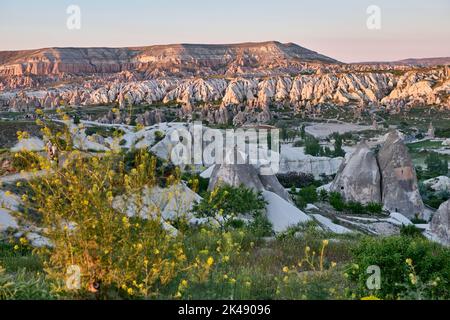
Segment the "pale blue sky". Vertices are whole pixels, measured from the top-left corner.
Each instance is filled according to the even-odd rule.
[[[393,60],[414,57],[450,56],[450,0],[272,0],[146,0],[0,0],[0,50],[30,49],[34,48],[58,46],[134,46],[175,43],[234,43],[238,42],[276,40],[283,42],[293,42],[345,62],[380,60]],[[81,7],[81,30],[68,30],[66,26],[66,7],[72,3]],[[369,5],[378,5],[381,9],[381,30],[369,30],[366,26],[367,15],[366,10]]]

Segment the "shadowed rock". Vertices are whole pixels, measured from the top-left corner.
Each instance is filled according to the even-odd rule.
[[[431,229],[432,235],[436,237],[439,242],[446,245],[450,245],[450,199],[441,205],[434,215],[431,222]]]
[[[215,166],[210,179],[208,190],[212,190],[218,186],[226,184],[234,187],[238,187],[243,184],[246,187],[255,191],[260,191],[264,190],[264,187],[260,180],[256,169],[252,165],[248,164],[222,164]]]
[[[388,210],[398,212],[410,218],[417,215],[422,216],[424,210],[424,206],[419,192],[416,174],[414,167],[407,148],[399,134],[398,131],[391,131],[388,135],[378,155],[378,161],[380,169],[382,181],[381,185],[382,189],[382,199],[384,207]]]
[[[251,164],[244,163],[242,154],[235,149],[234,153],[239,164],[225,164],[215,165],[210,177],[208,190],[212,190],[218,186],[225,184],[235,187],[242,185],[255,191],[261,191],[265,190],[270,191],[276,194],[286,201],[291,201],[289,194],[279,182],[275,175],[260,175],[257,168]],[[227,155],[228,159],[232,153],[231,153]]]
[[[340,192],[346,201],[354,201],[366,204],[367,203],[372,202],[381,203],[381,177],[375,154],[369,148],[365,142],[361,142],[352,154],[342,165],[331,187],[331,191]]]
[[[274,193],[278,195],[285,200],[290,201],[291,201],[289,194],[286,190],[280,183],[275,175],[260,175],[259,177],[265,189]]]

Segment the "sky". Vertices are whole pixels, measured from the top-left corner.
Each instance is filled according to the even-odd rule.
[[[45,47],[116,47],[179,43],[231,43],[276,40],[282,42],[293,42],[307,48],[345,62],[376,61],[388,61],[411,58],[450,56],[450,0],[256,0],[54,0],[0,0],[0,50],[34,49]],[[68,29],[67,20],[74,16],[66,12],[69,5],[76,5],[80,10],[80,28]],[[379,28],[368,28],[367,20],[378,23]],[[368,7],[374,5],[379,9],[379,15],[373,11],[367,13]]]

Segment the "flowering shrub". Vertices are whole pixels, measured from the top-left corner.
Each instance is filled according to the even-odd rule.
[[[421,238],[402,237],[374,238],[367,237],[353,250],[353,263],[347,272],[349,278],[358,284],[357,296],[366,296],[371,294],[384,299],[395,299],[409,296],[413,291],[417,293],[420,288],[420,298],[436,299],[434,298],[446,299],[450,298],[450,250],[440,245]],[[367,267],[373,265],[379,266],[381,271],[381,286],[380,290],[371,291],[366,288],[367,272]]]

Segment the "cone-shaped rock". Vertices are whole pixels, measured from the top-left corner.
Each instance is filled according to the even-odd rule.
[[[332,184],[331,189],[333,191],[341,193],[343,197],[346,201],[354,201],[366,204],[372,202],[381,203],[381,177],[375,154],[369,148],[365,142],[361,142],[356,148],[356,149],[346,161],[342,165]]]
[[[432,219],[431,224],[431,230],[432,234],[436,237],[439,242],[446,245],[450,245],[450,199],[449,201],[444,202],[435,213]]]
[[[214,167],[209,183],[208,190],[212,190],[218,186],[226,184],[234,187],[238,187],[241,185],[243,185],[250,189],[257,191],[261,191],[265,189],[259,178],[257,170],[253,166],[249,164],[221,164]]]
[[[382,199],[384,207],[388,210],[398,212],[410,218],[417,216],[422,216],[424,210],[424,206],[419,192],[416,174],[414,167],[407,148],[400,135],[397,131],[391,131],[388,135],[378,155],[378,161],[380,169],[382,181]]]
[[[210,191],[219,186],[225,184],[234,187],[238,187],[241,185],[247,186],[246,187],[255,191],[261,191],[265,189],[259,178],[257,170],[254,166],[248,163],[248,161],[243,161],[246,156],[235,148],[226,154],[225,160],[224,164],[215,165],[210,178],[208,189]]]

